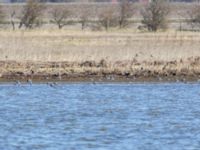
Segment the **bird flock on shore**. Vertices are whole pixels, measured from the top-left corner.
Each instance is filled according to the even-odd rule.
[[[90,81],[90,83],[96,85],[94,84],[100,83],[105,81],[106,82],[113,82],[117,81],[115,77],[113,76],[106,76],[105,80],[103,79],[95,80],[97,79],[91,78],[90,79],[89,83]],[[14,85],[16,86],[20,86],[24,84],[24,85],[28,85],[32,86],[33,85],[33,81],[31,79],[27,79],[26,82],[21,82],[18,80],[15,81]],[[59,85],[58,82],[46,82],[45,84],[49,86],[49,87],[53,87],[54,88],[58,86]],[[184,83],[188,83],[186,79],[185,78],[181,79],[177,79],[179,78],[175,79],[176,84],[177,83],[181,82]],[[161,78],[163,77],[158,76],[157,79],[157,81],[161,82],[165,82],[166,80],[166,79]],[[133,82],[137,80],[136,79],[135,76],[129,83],[135,83]],[[200,79],[196,82],[200,83]],[[170,81],[172,80],[168,79],[167,81],[171,82]]]
[[[58,86],[58,83],[56,82],[48,82],[45,84],[51,87],[54,87]],[[27,84],[31,86],[33,85],[33,83],[31,79],[29,79],[23,84]],[[14,85],[17,86],[21,86],[23,83],[18,80],[16,81],[15,81]]]

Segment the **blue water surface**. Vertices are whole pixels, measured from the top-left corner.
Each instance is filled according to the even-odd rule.
[[[23,85],[19,86],[8,84],[4,84],[0,85],[0,150],[94,150],[200,150],[200,84],[164,83],[155,84],[151,83],[143,84],[130,84],[126,83],[108,84],[72,83],[74,84],[60,84],[54,87],[45,84]]]

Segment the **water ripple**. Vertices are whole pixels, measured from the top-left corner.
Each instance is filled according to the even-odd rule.
[[[87,83],[76,83],[72,84],[61,84],[54,88],[44,84],[35,84],[32,86],[25,85],[19,86],[9,85],[11,84],[0,85],[0,150],[25,150],[29,149],[40,150],[87,150],[91,149],[106,150],[170,150],[198,150],[200,146],[200,88],[199,84],[177,84],[173,83],[169,84],[164,83],[158,84],[128,84],[124,83],[118,84],[98,84],[94,85]]]

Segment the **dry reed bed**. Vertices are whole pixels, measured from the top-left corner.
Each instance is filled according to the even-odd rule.
[[[35,30],[33,31],[0,31],[0,51],[1,53],[0,60],[28,61],[77,61],[79,62],[89,60],[93,60],[98,61],[102,59],[106,59],[110,61],[133,60],[136,56],[138,60],[152,61],[153,60],[166,60],[168,61],[180,59],[185,59],[196,56],[200,56],[199,48],[200,44],[200,33],[181,32],[153,33],[132,33],[128,31],[122,32],[113,31],[109,32],[98,32],[66,31],[64,30],[60,31],[56,30],[50,31]]]
[[[171,77],[181,76],[181,78],[187,76],[192,76],[199,79],[200,69],[200,33],[180,32],[150,33],[140,33],[127,31],[121,32],[117,31],[103,32],[88,32],[64,30],[59,31],[55,30],[47,31],[49,30],[34,30],[32,31],[0,31],[0,67],[1,76],[33,76],[43,76],[47,75],[55,77],[58,77],[59,75],[67,77],[72,76],[79,76],[86,77],[92,75],[97,76],[118,75],[116,76],[137,77],[142,76],[146,77],[150,76],[155,77],[161,76],[166,77],[170,76]]]

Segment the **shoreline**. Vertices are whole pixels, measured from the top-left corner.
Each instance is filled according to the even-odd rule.
[[[176,62],[156,62],[158,61],[150,62],[135,62],[131,61],[126,62],[124,61],[120,62],[116,62],[112,64],[103,60],[99,62],[90,61],[80,62],[82,63],[74,62],[27,62],[5,61],[0,61],[0,82],[14,82],[18,81],[26,83],[29,79],[34,82],[80,82],[141,82],[196,82],[200,81],[200,67],[198,67],[200,63],[200,59],[195,58],[194,61],[188,62]],[[188,65],[190,67],[184,67]]]
[[[57,79],[37,79],[39,78],[35,79],[36,78],[30,79],[31,78],[23,79],[14,78],[10,79],[4,78],[0,78],[0,84],[11,83],[15,84],[16,83],[19,81],[22,85],[29,84],[28,80],[29,80],[33,83],[32,84],[40,84],[62,83],[89,83],[93,84],[110,83],[116,84],[119,83],[131,83],[135,84],[146,83],[183,83],[200,83],[200,82],[199,78],[191,77],[184,80],[181,78],[177,78],[159,79],[148,77],[148,78],[128,79],[122,78],[118,78],[114,80],[110,80],[99,78],[101,79],[96,79],[84,77],[80,78],[78,78],[62,79],[63,80]]]

